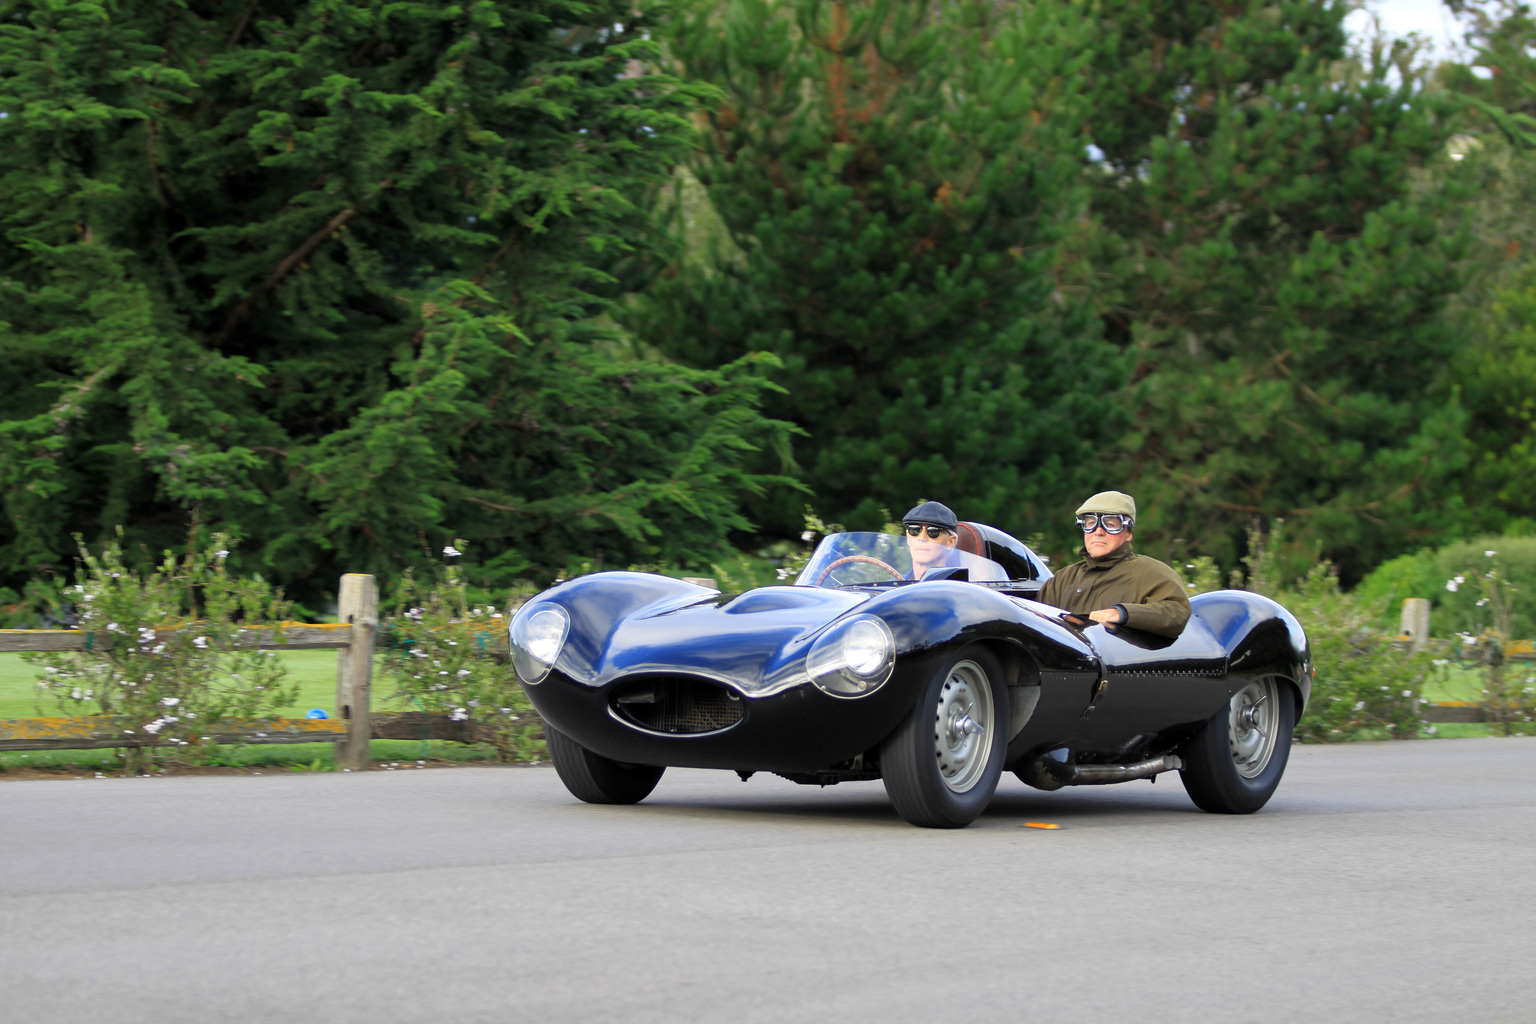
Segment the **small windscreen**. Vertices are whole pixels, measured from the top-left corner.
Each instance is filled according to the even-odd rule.
[[[936,568],[965,567],[972,582],[1003,582],[1010,578],[1002,566],[992,560],[963,552],[923,536],[915,539],[893,534],[856,532],[827,535],[821,542],[796,580],[797,585],[831,587],[866,585],[874,583],[919,579],[927,572]]]

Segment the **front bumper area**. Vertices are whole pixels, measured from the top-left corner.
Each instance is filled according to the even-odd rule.
[[[853,700],[831,696],[809,682],[756,698],[718,681],[696,676],[649,673],[622,676],[596,687],[580,684],[557,670],[535,686],[524,687],[535,708],[551,726],[594,753],[621,762],[665,766],[729,769],[740,771],[808,772],[845,762],[877,746],[910,712],[915,699],[914,680],[926,680],[933,671],[925,660],[898,666],[891,679],[875,693]]]

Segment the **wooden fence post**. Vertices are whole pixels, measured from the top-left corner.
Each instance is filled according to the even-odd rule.
[[[1423,649],[1429,638],[1430,600],[1422,598],[1408,598],[1403,600],[1400,632],[1409,638],[1410,649],[1416,653]]]
[[[374,651],[374,642],[378,624],[378,592],[375,577],[367,574],[346,574],[341,577],[338,601],[338,620],[351,625],[351,643],[338,653],[337,709],[339,714],[348,721],[348,738],[334,744],[337,767],[358,770],[366,768],[369,761],[369,741],[371,737],[371,679]]]

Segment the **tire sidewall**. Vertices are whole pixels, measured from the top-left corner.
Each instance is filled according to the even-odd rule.
[[[914,824],[930,827],[963,827],[980,815],[991,801],[1002,773],[1006,753],[1009,712],[1007,688],[999,659],[983,645],[973,644],[950,656],[930,680],[908,717],[882,748],[882,766],[888,792],[902,817]],[[946,785],[938,769],[934,753],[933,724],[943,686],[956,666],[967,660],[976,663],[985,675],[992,699],[992,720],[988,725],[988,760],[985,768],[967,792],[957,792]]]
[[[1186,767],[1180,772],[1186,790],[1198,807],[1209,812],[1239,814],[1253,813],[1265,805],[1277,788],[1286,768],[1296,720],[1295,700],[1288,681],[1276,680],[1280,696],[1276,742],[1271,756],[1263,771],[1251,778],[1243,776],[1238,770],[1230,749],[1230,704],[1224,705],[1202,728],[1186,749]]]

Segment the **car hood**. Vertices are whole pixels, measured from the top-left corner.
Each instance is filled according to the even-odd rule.
[[[804,680],[804,656],[812,640],[829,624],[869,599],[869,594],[795,586],[766,587],[738,595],[721,595],[685,583],[686,590],[656,586],[652,600],[635,603],[634,580],[613,580],[605,588],[598,577],[589,577],[593,584],[558,595],[572,618],[570,637],[557,667],[575,681],[597,687],[622,677],[651,673],[692,674],[724,682],[748,694],[763,695]],[[611,588],[629,588],[627,601]],[[614,607],[615,598],[632,606],[626,610]]]

